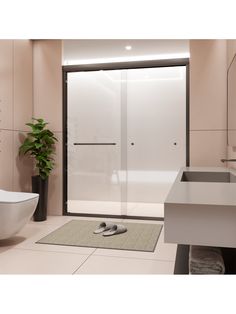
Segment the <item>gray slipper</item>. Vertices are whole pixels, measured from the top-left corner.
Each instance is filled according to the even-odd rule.
[[[125,226],[121,225],[117,224],[119,225],[113,225],[113,227],[109,230],[103,233],[103,236],[110,236],[123,233],[127,231],[127,228]]]
[[[114,223],[107,223],[103,222],[99,225],[98,229],[97,229],[92,233],[97,234],[98,234],[108,230],[112,228],[114,225]]]

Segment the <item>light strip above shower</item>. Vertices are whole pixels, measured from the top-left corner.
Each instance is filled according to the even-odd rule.
[[[134,56],[115,57],[111,58],[98,58],[86,59],[82,59],[64,60],[63,66],[64,65],[74,65],[89,64],[110,63],[123,62],[142,61],[161,60],[174,59],[189,58],[190,56],[189,52],[184,52],[186,53],[181,53],[161,54],[154,55]]]

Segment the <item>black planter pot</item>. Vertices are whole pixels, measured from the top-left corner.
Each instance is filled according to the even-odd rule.
[[[39,200],[36,209],[34,213],[34,221],[43,221],[47,219],[47,210],[48,190],[48,178],[44,180],[38,175],[36,176],[32,176],[32,192],[34,193],[38,193],[39,195]]]

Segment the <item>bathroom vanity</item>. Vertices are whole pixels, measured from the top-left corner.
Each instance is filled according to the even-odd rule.
[[[231,169],[220,167],[215,168],[207,167],[186,167],[180,169],[175,181],[164,203],[165,231],[164,236],[166,242],[188,245],[197,245],[214,246],[232,248],[236,248],[236,171]]]
[[[214,246],[221,247],[223,257],[225,264],[225,274],[236,274],[236,176],[236,171],[232,169],[217,167],[218,168],[206,167],[187,167],[181,168],[169,193],[164,204],[165,225],[164,234],[165,242],[178,243],[174,274],[189,274],[189,245],[195,245]]]

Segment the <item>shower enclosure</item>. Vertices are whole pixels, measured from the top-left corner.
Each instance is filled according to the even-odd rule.
[[[188,165],[188,59],[166,61],[133,63],[131,69],[131,64],[109,64],[73,66],[64,66],[64,73],[64,213],[74,215],[94,215],[162,218],[164,214],[163,209],[164,201],[180,167]]]

